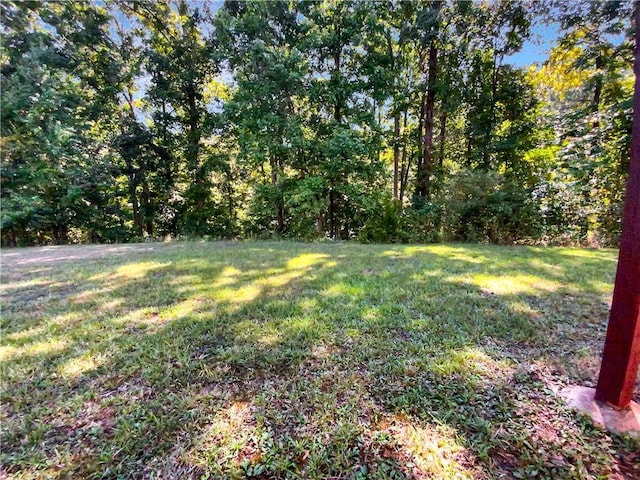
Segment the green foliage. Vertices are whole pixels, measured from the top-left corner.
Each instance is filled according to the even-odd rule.
[[[351,239],[366,241],[411,242],[454,240],[504,243],[530,241],[616,245],[630,142],[630,111],[632,91],[630,25],[631,2],[539,2],[533,10],[516,1],[332,1],[211,2],[111,0],[100,4],[81,2],[2,2],[2,245],[84,242],[111,242],[170,237],[234,238],[240,236]],[[527,69],[510,65],[510,56],[529,42],[533,20],[558,22],[560,37],[544,65]]]
[[[391,242],[394,243],[406,243],[409,238],[409,234],[403,228],[402,208],[397,202],[386,200],[382,205],[377,212],[373,212],[369,220],[364,226],[360,232],[359,239],[364,242],[383,243]]]
[[[113,172],[110,153],[106,149],[105,138],[97,123],[97,118],[104,114],[107,126],[110,110],[99,105],[103,86],[93,81],[103,72],[90,71],[78,65],[76,58],[87,46],[86,42],[93,42],[98,50],[104,40],[105,19],[99,15],[93,16],[75,4],[61,5],[45,4],[37,11],[36,5],[7,3],[2,5],[3,17],[8,19],[9,30],[3,42],[2,95],[2,195],[3,199],[2,236],[4,244],[27,244],[48,242],[68,243],[71,229],[82,229],[93,242],[110,236],[109,210],[118,210],[118,204],[111,201],[109,194]],[[65,22],[70,19],[92,25],[82,38],[59,47],[57,43],[66,40]],[[50,28],[44,28],[45,18]]]
[[[464,172],[454,177],[449,188],[450,195],[444,200],[444,226],[452,240],[509,244],[517,240],[535,238],[539,235],[538,210],[537,205],[531,200],[531,196],[518,185],[493,172]]]
[[[329,188],[322,176],[318,176],[308,176],[295,182],[290,191],[286,201],[286,208],[290,215],[288,223],[288,229],[289,235],[294,238],[305,239],[313,239],[324,235],[324,227],[316,223],[322,219],[326,209],[326,197],[325,193]]]

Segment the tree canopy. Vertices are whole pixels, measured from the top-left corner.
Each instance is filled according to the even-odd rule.
[[[454,241],[583,243],[606,245],[617,244],[631,137],[633,2],[617,0],[599,2],[438,0],[218,2],[106,0],[102,2],[2,1],[1,89],[2,181],[2,245],[86,242],[118,242],[167,237],[269,237],[355,239],[368,242]],[[540,31],[558,33],[544,63],[516,66],[511,56],[536,40]]]

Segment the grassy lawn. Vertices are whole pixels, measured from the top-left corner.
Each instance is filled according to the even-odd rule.
[[[448,245],[412,246],[228,242],[6,250],[2,252],[2,425],[0,478],[294,478],[353,479],[640,478],[640,441],[608,434],[564,406],[555,391],[570,383],[593,386],[599,366],[616,263],[615,250]]]

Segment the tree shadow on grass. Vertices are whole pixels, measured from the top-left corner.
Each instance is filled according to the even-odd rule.
[[[11,427],[3,436],[5,468],[13,472],[32,470],[62,477],[152,477],[161,471],[171,478],[262,476],[266,478],[403,477],[488,478],[516,473],[570,478],[616,472],[612,455],[589,450],[591,445],[612,445],[608,435],[584,425],[562,407],[548,389],[549,377],[556,382],[575,380],[569,367],[563,372],[549,360],[568,350],[566,365],[576,364],[577,355],[598,356],[590,339],[593,332],[604,332],[606,305],[584,293],[599,286],[579,284],[584,259],[575,260],[553,250],[504,250],[482,247],[293,246],[286,244],[257,247],[215,257],[204,248],[194,258],[182,254],[132,263],[124,259],[76,276],[73,283],[81,288],[52,309],[75,320],[59,330],[63,347],[8,362],[12,372],[3,397]],[[25,333],[20,353],[51,335],[51,325],[33,336],[17,327],[12,334]],[[605,256],[589,260],[598,280],[615,265]],[[575,337],[584,336],[583,353],[575,352]],[[579,314],[568,308],[572,303],[580,305]],[[557,309],[568,296],[567,309]],[[585,307],[597,314],[584,316]]]

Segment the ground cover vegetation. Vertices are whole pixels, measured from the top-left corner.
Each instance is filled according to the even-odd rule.
[[[619,236],[621,198],[628,164],[632,78],[632,1],[360,1],[214,2],[106,0],[102,2],[1,2],[2,244],[6,246],[79,242],[118,242],[171,236],[222,238],[249,237],[331,238],[394,242],[454,240],[501,243],[550,241],[615,245]],[[531,67],[515,66],[511,56],[535,38],[533,26],[546,23],[559,35],[545,62]]]
[[[410,246],[272,242],[145,243],[144,244],[3,249],[1,377],[2,385],[0,477],[16,479],[49,478],[265,478],[634,479],[640,475],[640,441],[607,433],[565,406],[555,392],[567,384],[593,385],[597,376],[616,263],[616,250],[518,246],[460,245]]]

